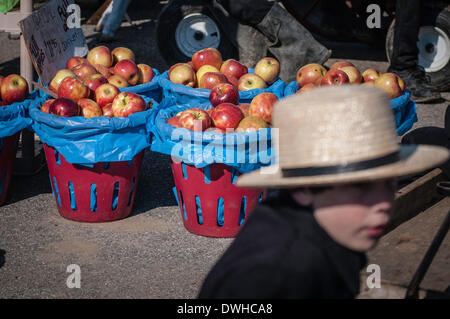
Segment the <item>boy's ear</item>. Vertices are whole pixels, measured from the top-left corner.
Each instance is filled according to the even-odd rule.
[[[313,204],[313,199],[314,195],[307,189],[302,188],[302,189],[293,190],[291,193],[291,194],[295,201],[297,201],[300,205],[305,206],[309,206]]]

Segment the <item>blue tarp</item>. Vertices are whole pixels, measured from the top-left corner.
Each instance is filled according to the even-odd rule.
[[[127,161],[132,160],[135,155],[150,145],[150,135],[147,131],[147,125],[152,109],[145,111],[136,113],[124,118],[116,118],[98,117],[89,119],[80,116],[76,117],[57,117],[53,115],[41,112],[40,108],[42,104],[46,99],[42,98],[34,101],[30,106],[29,114],[33,121],[32,126],[33,129],[43,142],[55,148],[58,152],[62,154],[69,163],[91,166],[95,163],[106,162]],[[152,103],[152,108],[157,107],[158,103],[146,97],[143,97],[146,103]]]
[[[160,86],[162,87],[164,98],[170,97],[174,99],[176,103],[184,105],[195,105],[200,103],[204,103],[209,101],[210,90],[204,89],[193,88],[180,84],[175,84],[168,79],[168,70],[159,77]],[[275,94],[279,98],[283,98],[286,85],[279,77],[275,82],[265,89],[255,89],[247,91],[239,91],[239,103],[250,103],[255,96],[263,92],[270,92]],[[253,74],[254,70],[250,68],[248,72]]]

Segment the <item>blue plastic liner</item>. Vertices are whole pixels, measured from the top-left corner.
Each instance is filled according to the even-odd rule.
[[[274,152],[272,148],[271,137],[271,129],[263,129],[253,132],[245,132],[224,134],[213,132],[195,132],[182,128],[176,128],[168,124],[167,120],[179,112],[191,108],[191,106],[178,104],[172,99],[165,98],[157,107],[151,115],[148,130],[152,132],[151,150],[173,156],[174,159],[179,160],[187,164],[200,168],[206,167],[214,163],[222,163],[235,168],[239,171],[243,173],[249,172],[264,166],[270,165],[273,159]],[[206,110],[212,106],[208,103],[205,103],[194,106]]]
[[[156,68],[152,68],[155,74],[152,80],[147,83],[123,88],[119,88],[120,91],[132,92],[140,95],[145,96],[158,102],[162,99],[162,89],[159,83],[160,72]],[[44,97],[42,98],[48,99],[53,98],[49,94],[39,89],[39,96]]]
[[[159,80],[160,85],[162,88],[164,98],[169,97],[174,99],[176,103],[187,105],[195,105],[200,103],[204,103],[209,101],[210,90],[204,89],[193,88],[180,84],[175,84],[168,79],[168,71],[167,71],[160,75]],[[250,103],[255,96],[263,92],[270,92],[275,94],[279,98],[283,98],[286,84],[279,78],[267,88],[263,89],[255,89],[247,91],[239,91],[239,103]],[[249,73],[253,73],[255,69],[249,68]]]
[[[15,134],[23,129],[30,127],[32,122],[28,115],[28,111],[30,104],[34,102],[37,99],[39,99],[39,95],[37,91],[34,91],[29,94],[28,98],[21,102],[16,102],[12,104],[0,107],[0,138],[11,136]]]
[[[146,103],[153,103],[151,109],[133,114],[126,118],[110,118],[106,117],[86,118],[80,116],[76,117],[59,117],[49,114],[41,112],[40,108],[46,99],[42,98],[38,99],[31,103],[29,113],[32,120],[32,128],[43,142],[53,147],[64,156],[67,162],[87,166],[91,166],[95,163],[104,162],[131,161],[136,154],[150,146],[150,135],[147,131],[147,127],[150,116],[153,110],[158,104],[153,100],[144,96]]]
[[[414,123],[418,121],[416,110],[417,107],[415,102],[410,99],[410,92],[406,89],[404,94],[396,98],[390,100],[391,106],[393,110],[396,125],[397,129],[397,134],[400,136],[404,134],[411,129]],[[284,92],[285,97],[295,94],[299,88],[297,81],[293,81],[287,85]]]

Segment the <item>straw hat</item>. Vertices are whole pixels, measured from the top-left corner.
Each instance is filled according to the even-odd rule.
[[[432,168],[444,162],[449,156],[449,150],[436,146],[398,145],[397,140],[396,128],[390,103],[386,94],[377,88],[353,85],[323,87],[282,99],[274,106],[273,126],[279,128],[279,139],[274,139],[275,148],[277,149],[279,166],[273,165],[241,176],[236,184],[243,187],[272,188],[289,188],[309,186],[322,186],[370,181],[408,175]]]

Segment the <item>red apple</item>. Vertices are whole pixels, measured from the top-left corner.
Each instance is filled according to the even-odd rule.
[[[278,101],[278,97],[274,94],[269,92],[265,92],[259,94],[253,98],[250,104],[249,111],[249,116],[258,116],[266,122],[270,124],[271,123],[274,104]]]
[[[297,72],[296,76],[296,80],[300,88],[301,87],[302,87],[309,83],[313,83],[314,85],[319,86],[321,82],[322,78],[323,78],[327,71],[326,70],[322,65],[314,63],[312,63],[304,66],[300,68]]]
[[[174,83],[178,84],[182,84],[189,87],[194,87],[196,83],[196,76],[194,70],[187,64],[181,64],[179,65],[174,67],[171,72],[170,75],[169,80]]]
[[[2,100],[7,104],[23,101],[27,97],[29,93],[29,89],[27,81],[19,75],[15,74],[10,74],[3,79],[1,85],[0,89]]]
[[[83,83],[88,86],[91,91],[91,95],[93,96],[95,95],[95,91],[100,85],[108,83],[108,81],[105,77],[98,73],[92,75],[90,75],[84,78]]]
[[[112,110],[115,117],[127,117],[132,114],[146,110],[146,104],[143,98],[136,94],[131,92],[120,92],[114,99],[112,103]]]
[[[114,74],[117,75],[121,76],[126,79],[127,82],[131,85],[136,85],[139,79],[139,70],[135,63],[131,60],[120,60],[114,67]]]
[[[74,57],[69,58],[66,63],[66,69],[70,70],[77,66],[77,65],[82,64],[89,64],[88,60],[84,58],[76,56],[72,56]]]
[[[212,111],[213,113],[214,108],[211,108],[206,110],[207,114],[211,117],[212,115]],[[213,125],[212,123],[211,125]]]
[[[135,55],[133,51],[128,48],[124,47],[117,47],[113,49],[111,53],[113,57],[113,64],[115,64],[123,60],[128,60],[135,61]]]
[[[90,94],[90,89],[77,78],[67,77],[62,80],[58,89],[58,97],[62,98],[63,97],[67,98],[72,99],[76,102],[82,98],[88,98]]]
[[[275,81],[278,77],[280,72],[280,63],[275,59],[271,57],[265,57],[258,61],[258,62],[255,67],[254,72],[257,76],[258,75],[269,85]]]
[[[110,103],[106,105],[101,108],[103,116],[105,117],[109,117],[110,118],[114,117],[114,115],[112,109],[112,103]]]
[[[71,70],[79,79],[84,80],[84,78],[90,75],[96,74],[98,73],[97,71],[92,65],[88,64],[80,64],[71,69]]]
[[[223,63],[220,69],[220,72],[224,74],[227,78],[233,77],[237,80],[243,75],[248,73],[248,67],[244,65],[234,59],[229,59],[224,62]]]
[[[374,81],[375,86],[383,90],[388,94],[390,99],[396,98],[397,97],[403,94],[405,90],[405,85],[403,79],[397,75],[393,73],[384,73],[377,79]]]
[[[379,78],[382,74],[380,71],[374,68],[368,68],[370,69],[366,69],[362,74],[362,76],[364,80],[364,82],[372,82]]]
[[[56,93],[58,92],[58,89],[60,84],[63,79],[67,77],[71,77],[75,78],[76,76],[71,70],[65,69],[61,69],[63,70],[59,70],[52,79],[49,85],[49,89]]]
[[[346,73],[349,79],[349,83],[352,84],[358,84],[362,83],[363,79],[361,74],[357,68],[353,66],[345,66],[337,69],[340,70]]]
[[[166,121],[170,125],[177,127],[181,127],[180,122],[179,124],[179,120],[180,116],[174,116]]]
[[[215,127],[225,130],[228,128],[234,129],[238,126],[240,122],[244,117],[242,111],[236,106],[230,103],[224,103],[215,107],[213,111],[211,117],[213,121]]]
[[[206,72],[202,77],[199,82],[199,88],[207,89],[211,90],[212,88],[218,84],[223,83],[228,83],[226,76],[219,72]]]
[[[201,79],[205,73],[210,72],[215,72],[220,73],[220,71],[216,68],[214,66],[208,65],[204,65],[197,70],[196,75],[197,82],[198,86],[201,80]]]
[[[249,112],[250,104],[248,103],[240,103],[242,104],[238,104],[237,107],[243,112],[244,116],[245,117],[249,116]]]
[[[111,84],[107,83],[108,84],[103,84],[98,87],[95,91],[95,100],[100,107],[102,108],[108,104],[112,103],[115,97],[120,93],[119,89],[115,86]]]
[[[149,65],[145,64],[139,64],[137,65],[139,72],[138,84],[144,84],[149,82],[153,79],[155,74],[153,70]]]
[[[346,66],[353,66],[355,65],[348,61],[338,61],[334,63],[330,68],[330,70],[333,69],[339,69]]]
[[[222,63],[223,62],[221,53],[216,49],[214,48],[206,48],[196,52],[192,57],[192,61],[194,68],[196,72],[201,66],[206,65],[211,65],[215,67],[220,70]]]
[[[309,83],[307,84],[301,88],[296,92],[298,94],[303,92],[308,91],[317,87],[312,83]]]
[[[50,106],[53,102],[56,99],[48,99],[50,100],[46,100],[41,107],[40,110],[41,111],[45,113],[50,113],[49,110],[50,110]]]
[[[183,111],[178,120],[180,126],[192,131],[204,131],[211,127],[211,119],[207,112],[202,109],[198,108],[192,108],[185,111]]]
[[[107,80],[109,81],[107,82],[117,87],[121,88],[128,87],[129,85],[129,84],[126,80],[126,79],[121,76],[117,75],[111,75]]]
[[[263,89],[267,87],[266,82],[259,76],[255,74],[252,73],[248,73],[243,75],[239,78],[238,85],[238,90],[241,91],[246,91],[254,89]]]
[[[113,62],[113,58],[111,53],[108,47],[104,46],[97,46],[89,51],[87,58],[88,62],[93,65],[98,64],[102,65],[106,67],[111,67]]]
[[[268,128],[269,127],[267,123],[261,118],[257,116],[247,116],[242,119],[239,124],[236,130],[238,132],[249,132],[257,130],[264,128]]]
[[[211,103],[214,107],[218,105],[223,103],[227,103],[238,104],[239,98],[239,92],[236,87],[228,83],[220,83],[213,87],[210,92],[209,99]]]
[[[78,100],[78,104],[81,110],[81,116],[83,116],[87,118],[99,117],[103,115],[103,113],[101,109],[96,102],[90,99],[85,98]]]
[[[109,68],[102,66],[104,65],[97,64],[93,66],[97,71],[99,73],[104,76],[104,77],[108,79],[113,73],[110,72]]]
[[[64,117],[68,117],[79,116],[80,114],[80,108],[78,104],[72,99],[68,98],[57,98],[51,104],[49,109],[49,113],[54,115],[57,116]]]
[[[322,80],[321,82],[321,86],[334,85],[340,85],[344,84],[349,83],[349,79],[346,73],[340,70],[336,69],[330,69],[325,75]]]

